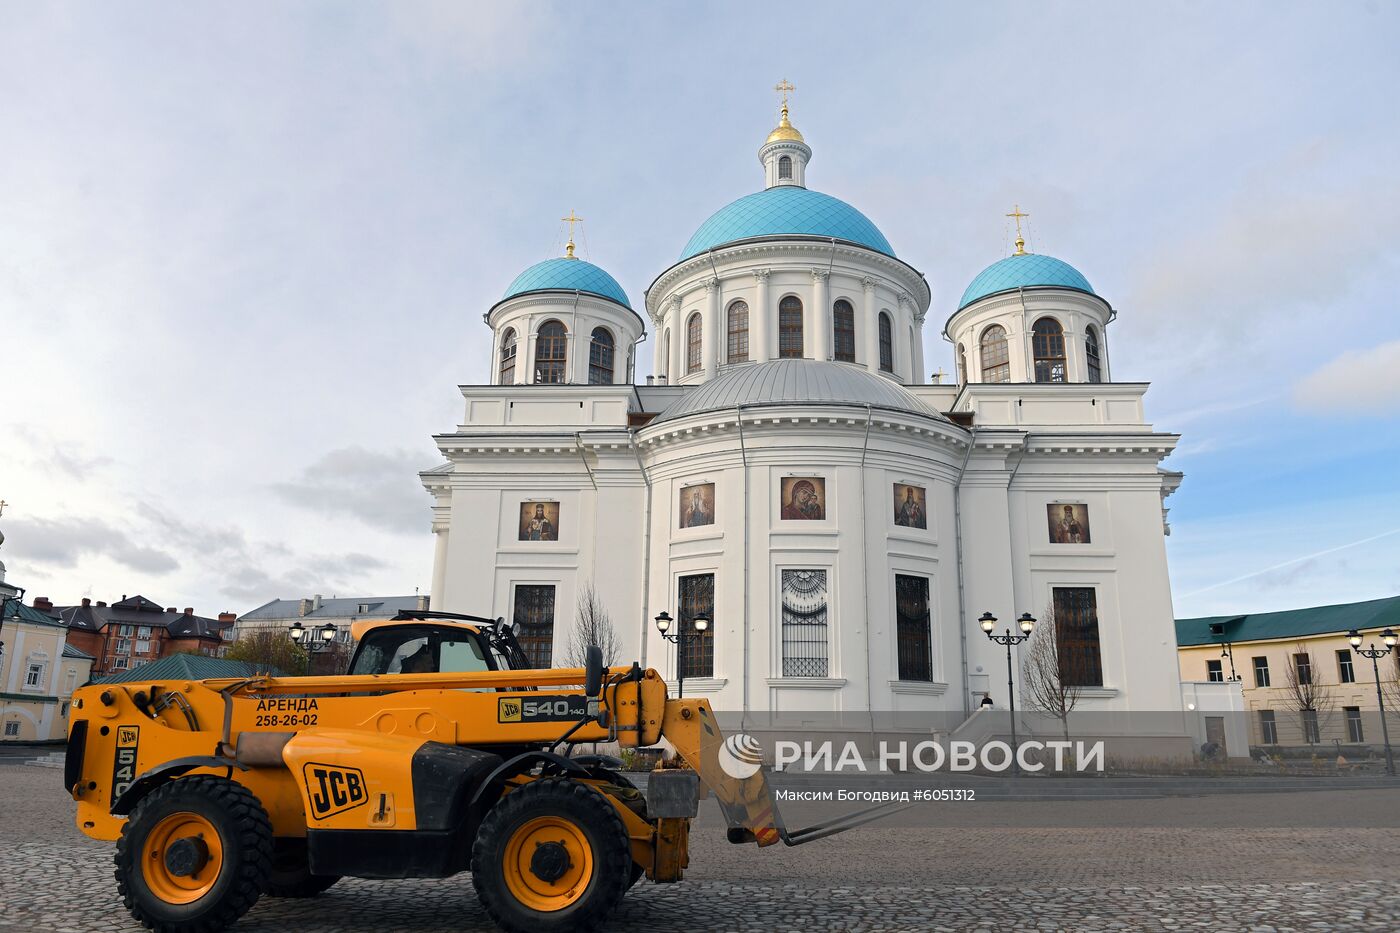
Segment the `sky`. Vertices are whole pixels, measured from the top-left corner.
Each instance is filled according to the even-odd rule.
[[[621,281],[635,305],[710,212],[763,185],[756,150],[776,120],[775,82],[793,82],[792,118],[814,150],[808,184],[858,206],[933,286],[924,339],[928,369],[954,370],[940,327],[975,274],[1013,249],[1007,211],[1028,210],[1028,248],[1072,262],[1119,313],[1106,336],[1115,380],[1150,381],[1149,420],[1183,440],[1164,466],[1187,474],[1170,507],[1168,548],[1177,616],[1260,611],[1400,594],[1400,236],[1399,5],[1388,3],[581,4],[577,3],[0,3],[0,494],[8,580],[61,604],[137,593],[204,614],[247,611],[273,598],[427,593],[434,547],[418,472],[439,463],[431,435],[454,428],[465,410],[456,385],[488,382],[489,332],[481,318],[520,269],[561,252],[569,210],[583,216],[579,251]]]

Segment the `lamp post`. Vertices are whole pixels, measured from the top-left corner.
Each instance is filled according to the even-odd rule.
[[[1355,628],[1348,633],[1348,639],[1353,649],[1363,656],[1372,660],[1385,752],[1387,774],[1394,776],[1396,772],[1393,755],[1386,722],[1383,695],[1379,678],[1378,659],[1390,654],[1400,640],[1394,631],[1388,628],[1380,634],[1385,648],[1377,648],[1373,643],[1365,649],[1361,647],[1363,638]]]
[[[1011,727],[1013,772],[1019,775],[1019,764],[1017,760],[1017,739],[1015,715],[1013,672],[1011,646],[1023,643],[1029,639],[1036,621],[1027,611],[1017,618],[1022,635],[1013,635],[1009,626],[1002,635],[995,634],[994,630],[998,621],[990,612],[984,612],[978,621],[983,631],[991,641],[1005,647],[1008,677],[1008,701]]]
[[[678,697],[683,697],[684,664],[685,652],[685,639],[692,637],[696,637],[707,630],[711,621],[704,615],[697,615],[693,621],[693,626],[697,636],[688,635],[679,625],[672,633],[673,618],[664,610],[653,619],[662,638],[677,644],[677,675]]]

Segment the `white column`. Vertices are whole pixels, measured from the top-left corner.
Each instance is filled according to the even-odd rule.
[[[674,295],[671,301],[670,325],[671,333],[671,364],[669,384],[678,384],[685,375],[685,359],[686,331],[685,324],[681,315],[681,306],[682,300],[680,295]]]
[[[533,331],[534,317],[526,315],[516,326],[516,345],[517,349],[513,379],[513,384],[529,384],[532,380],[534,337]]]
[[[653,331],[653,364],[652,369],[654,377],[658,377],[665,373],[666,369],[663,358],[665,339],[665,328],[662,322],[657,317],[652,317]]]
[[[770,307],[769,286],[770,269],[760,269],[753,272],[756,283],[756,296],[754,306],[750,308],[749,318],[750,340],[750,358],[757,362],[764,362],[774,357],[774,342],[771,338],[774,333],[776,314]]]
[[[701,343],[702,359],[702,368],[705,380],[712,378],[717,374],[720,288],[718,279],[710,279],[705,282],[706,302],[702,320],[702,339]]]
[[[435,553],[431,595],[431,608],[440,609],[445,605],[445,589],[449,538],[449,532],[447,527],[434,529],[435,539]]]
[[[807,315],[808,352],[812,359],[823,361],[830,360],[832,355],[831,340],[831,313],[828,304],[828,287],[829,273],[822,270],[812,270],[813,296],[811,312]]]
[[[916,313],[913,317],[913,345],[914,367],[912,382],[916,384],[923,384],[923,380],[930,375],[925,368],[924,350],[922,337],[923,317]],[[956,355],[956,347],[953,351]],[[956,382],[956,376],[952,381]]]
[[[912,312],[912,301],[907,295],[900,295],[898,305],[898,313],[896,321],[896,332],[893,336],[896,350],[895,367],[902,380],[906,383],[913,383],[917,381],[913,343],[910,338],[913,317]]]
[[[863,335],[863,351],[864,363],[868,370],[875,373],[879,372],[879,361],[878,310],[876,306],[876,283],[874,279],[867,277],[861,280],[864,294],[864,306],[861,324]]]

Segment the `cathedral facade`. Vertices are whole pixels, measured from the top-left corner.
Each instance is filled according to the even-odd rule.
[[[1083,711],[1181,710],[1162,503],[1181,478],[1159,466],[1179,439],[1145,422],[1143,382],[1115,381],[1107,332],[1116,312],[1070,264],[1017,248],[973,279],[955,308],[936,309],[958,367],[954,383],[927,382],[922,337],[932,298],[926,280],[857,208],[806,186],[811,149],[783,107],[781,121],[758,150],[765,187],[727,205],[705,221],[648,289],[639,310],[613,276],[572,254],[528,267],[484,316],[493,333],[491,385],[460,387],[466,405],[461,425],[434,438],[445,462],[421,475],[433,502],[433,607],[511,619],[538,664],[565,666],[581,602],[607,612],[621,645],[619,663],[637,659],[722,710],[750,712],[891,710],[967,714],[985,700],[1006,706],[1005,649],[988,641],[977,619],[990,611],[1004,628],[1025,611],[1054,627],[1064,668],[1080,687]],[[662,638],[653,620],[664,611],[684,636],[678,644]],[[652,376],[636,374],[639,348],[649,344]]]

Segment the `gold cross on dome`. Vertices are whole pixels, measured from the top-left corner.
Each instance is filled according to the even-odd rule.
[[[1021,220],[1031,215],[1019,210],[1019,204],[1013,206],[1013,212],[1004,215],[1015,219],[1016,227],[1016,247],[1015,255],[1022,255],[1026,254],[1025,243],[1022,233],[1021,226]]]
[[[788,95],[796,89],[785,77],[773,89],[781,95],[781,109],[784,115],[787,115],[788,105]]]
[[[569,223],[569,237],[566,249],[566,258],[576,258],[574,255],[575,246],[573,240],[573,233],[575,224],[583,221],[583,219],[576,216],[572,208],[568,217],[561,218],[561,220]]]

